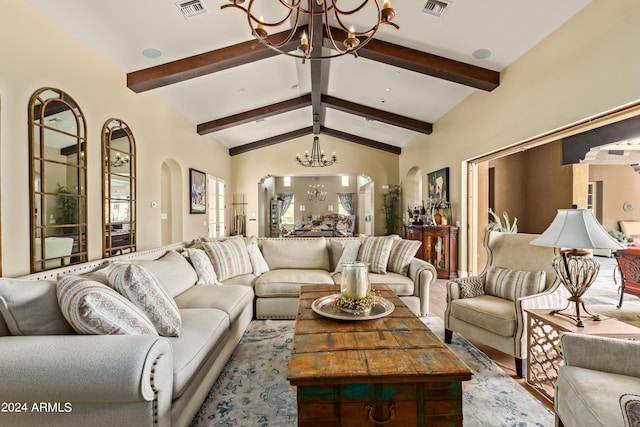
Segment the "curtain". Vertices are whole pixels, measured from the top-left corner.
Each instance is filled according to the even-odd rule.
[[[291,203],[293,199],[294,193],[282,193],[278,194],[277,198],[282,201],[281,217],[283,215],[284,215]]]
[[[355,214],[353,206],[353,193],[338,193],[338,196],[339,202],[344,209],[350,214],[348,215],[353,215]]]

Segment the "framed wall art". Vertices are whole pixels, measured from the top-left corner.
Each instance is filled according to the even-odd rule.
[[[428,191],[428,195],[429,199],[435,199],[449,201],[449,189],[448,185],[449,177],[449,168],[447,167],[427,174]]]
[[[190,214],[206,214],[206,173],[191,168],[189,169],[190,195]]]

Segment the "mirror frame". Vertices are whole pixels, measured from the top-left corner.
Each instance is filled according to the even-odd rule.
[[[29,133],[30,222],[30,268],[32,273],[60,267],[66,265],[82,263],[88,261],[87,244],[87,168],[86,159],[87,133],[85,117],[77,102],[61,89],[45,87],[35,91],[29,102],[28,119]],[[66,168],[75,168],[77,187],[77,193],[71,193],[58,183],[58,188],[55,192],[45,188],[45,171],[54,165],[62,166]],[[75,213],[75,223],[59,223],[52,221],[47,223],[44,213],[47,212],[47,201],[52,197],[62,197],[75,202],[75,207],[71,203],[71,213]],[[57,236],[61,232],[65,235],[65,228],[76,228],[77,233],[68,235],[74,237],[71,253],[47,258],[47,237]],[[47,159],[42,149],[46,145],[45,136],[60,135],[74,139],[76,143],[60,148],[60,154],[67,157],[72,156],[75,163],[53,159]],[[47,116],[68,110],[72,113],[75,121],[75,133],[46,122]],[[46,109],[51,102],[58,102],[65,105],[68,109]],[[36,178],[37,165],[40,171],[39,182]],[[38,248],[41,256],[36,260]],[[52,122],[55,117],[47,120]],[[66,169],[67,175],[70,169]],[[39,197],[39,203],[35,202]]]
[[[135,139],[129,126],[123,120],[112,118],[105,122],[102,129],[102,194],[103,198],[102,219],[102,248],[104,257],[109,257],[126,252],[136,252],[136,160]],[[128,181],[129,191],[129,197],[119,198],[113,196],[112,187],[113,179]],[[111,213],[111,207],[113,203],[126,204],[128,216],[126,220],[113,220]],[[119,168],[112,163],[123,159],[129,166],[129,174],[119,172],[113,168]],[[128,137],[128,149],[112,146],[113,140]],[[111,157],[115,151],[116,159]],[[117,227],[120,231],[114,232]]]

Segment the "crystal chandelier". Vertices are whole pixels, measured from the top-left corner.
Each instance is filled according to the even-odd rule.
[[[116,160],[108,161],[107,160],[107,164],[112,167],[120,167],[124,166],[129,163],[129,156],[122,157],[119,152],[118,154],[117,152],[115,159]]]
[[[331,160],[327,160],[323,150],[320,149],[319,138],[317,135],[314,135],[311,155],[309,155],[308,151],[305,150],[304,159],[300,157],[300,153],[296,154],[296,162],[302,166],[309,167],[322,167],[329,166],[337,162],[337,157],[334,151],[332,155]]]
[[[319,177],[314,177],[315,184],[309,185],[310,189],[311,190],[307,190],[308,200],[314,202],[322,202],[326,200],[327,193],[324,189],[324,185],[319,185]]]
[[[345,10],[339,9],[338,4],[346,5],[344,0],[272,0],[273,6],[280,5],[282,9],[281,14],[273,21],[255,13],[254,4],[259,4],[263,11],[269,10],[264,1],[250,0],[246,7],[240,5],[246,0],[229,0],[229,4],[222,5],[220,9],[231,8],[238,8],[246,14],[249,28],[253,37],[265,46],[282,54],[304,59],[326,59],[352,53],[357,58],[357,51],[368,43],[376,33],[380,25],[387,24],[397,29],[400,27],[392,22],[396,14],[389,1],[384,1],[381,9],[378,0],[364,0],[355,8]],[[369,22],[363,30],[357,32],[352,24],[349,28],[344,22],[356,19],[352,16],[359,12],[371,18],[376,17],[375,21]],[[326,45],[334,50],[330,53],[324,56],[319,47],[318,52],[313,52],[314,46],[320,46],[324,44],[322,40],[316,44],[313,39],[315,35],[326,38]],[[292,23],[291,28],[278,34],[270,35],[267,29],[279,29],[276,27],[285,26],[288,22]],[[290,42],[296,36],[301,38],[296,50],[291,50]],[[299,30],[301,16],[306,16],[308,20],[305,30]],[[314,29],[314,25],[320,25],[324,28]],[[335,41],[341,38],[341,42]]]

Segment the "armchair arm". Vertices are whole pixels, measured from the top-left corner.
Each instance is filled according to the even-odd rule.
[[[640,351],[640,341],[595,336],[573,333],[562,333],[560,338],[564,359],[565,366],[574,366],[597,371],[636,377],[640,377],[640,366],[637,362]]]
[[[89,336],[68,335],[70,336],[2,337],[0,348],[0,376],[2,384],[0,388],[0,401],[53,402],[131,402],[160,400],[164,403],[170,405],[173,383],[173,364],[170,343],[165,339],[149,335],[123,335]]]
[[[420,298],[420,315],[423,316],[428,314],[429,306],[429,286],[437,279],[437,273],[435,267],[428,262],[414,257],[411,261],[409,266],[408,275],[414,283],[414,294]]]

